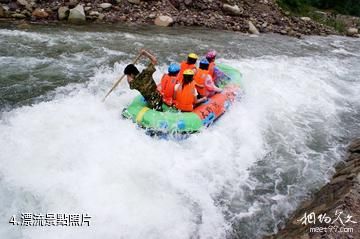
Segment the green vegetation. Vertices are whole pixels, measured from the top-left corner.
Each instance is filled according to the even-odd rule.
[[[360,16],[360,0],[278,0],[280,6],[286,9],[296,13],[301,14],[307,12],[313,7],[320,8],[318,9],[333,10],[338,13],[348,15]]]
[[[337,13],[341,14],[348,15],[360,16],[360,0],[278,0],[278,4],[285,10],[290,12],[294,15],[303,16],[307,16],[318,22],[331,27],[337,31],[341,33],[345,33],[347,24],[344,19],[338,18],[334,15],[328,13]],[[328,15],[324,16],[319,10],[327,11]]]

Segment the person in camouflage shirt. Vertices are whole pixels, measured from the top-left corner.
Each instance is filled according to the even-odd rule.
[[[149,64],[144,70],[140,73],[138,69],[132,64],[127,65],[124,71],[124,73],[127,77],[128,82],[131,89],[135,89],[139,91],[147,102],[149,107],[158,111],[162,111],[162,106],[163,102],[161,94],[157,91],[157,86],[152,76],[155,71],[156,71],[155,66],[157,62],[157,58],[145,50],[140,50],[140,54],[145,56],[149,58],[151,62]]]

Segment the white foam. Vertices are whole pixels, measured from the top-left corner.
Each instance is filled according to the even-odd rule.
[[[3,114],[0,123],[0,155],[2,183],[15,190],[29,192],[36,197],[38,204],[18,196],[4,213],[5,217],[28,210],[37,213],[89,213],[92,217],[90,228],[24,228],[23,233],[29,238],[64,238],[70,236],[78,238],[210,238],[223,238],[231,229],[230,225],[239,219],[250,218],[260,212],[264,203],[258,200],[248,202],[243,191],[244,186],[254,190],[258,182],[249,175],[249,168],[270,151],[274,152],[273,162],[284,167],[271,179],[276,180],[274,193],[264,196],[264,201],[275,201],[271,207],[273,220],[277,220],[280,213],[286,213],[294,207],[293,197],[279,189],[276,183],[281,183],[280,174],[295,167],[299,167],[299,176],[309,176],[298,188],[310,188],[314,182],[318,182],[337,154],[337,150],[320,152],[311,147],[312,137],[317,135],[316,130],[320,130],[322,140],[330,140],[337,134],[340,121],[338,116],[344,109],[341,103],[346,99],[331,82],[332,76],[345,73],[346,67],[336,60],[323,58],[293,58],[280,56],[272,57],[225,61],[243,71],[245,96],[211,128],[184,141],[158,140],[147,136],[130,121],[122,120],[120,116],[121,111],[137,93],[128,89],[125,80],[104,104],[101,99],[122,71],[124,64],[116,64],[114,69],[99,68],[87,84],[71,85],[57,89],[53,100],[19,108]],[[0,238],[8,234],[7,226],[0,226]],[[159,79],[162,71],[166,69],[164,64],[154,76]],[[242,203],[248,203],[245,210]],[[224,205],[219,203],[220,199],[224,201]]]

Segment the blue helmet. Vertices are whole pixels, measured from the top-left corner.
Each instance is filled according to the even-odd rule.
[[[173,63],[169,65],[168,70],[169,73],[176,73],[180,71],[180,65],[176,63]]]
[[[203,58],[200,62],[200,64],[205,65],[209,65],[209,61],[205,58]]]

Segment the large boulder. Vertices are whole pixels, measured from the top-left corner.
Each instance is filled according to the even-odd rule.
[[[71,9],[69,14],[68,21],[74,23],[82,23],[86,21],[86,18],[83,5],[80,4],[75,7],[76,8]]]
[[[43,9],[38,8],[36,9],[32,12],[32,16],[36,17],[37,18],[46,18],[50,15]]]
[[[59,8],[58,11],[58,19],[61,20],[66,20],[68,18],[69,14],[69,8],[67,6],[63,6]]]
[[[237,16],[242,14],[244,11],[244,9],[239,7],[240,6],[234,5],[224,4],[223,6],[223,10],[228,13],[228,14]]]
[[[250,21],[248,22],[249,28],[249,32],[252,34],[258,35],[259,33],[258,29],[256,28],[254,24]]]
[[[348,28],[347,30],[347,34],[348,36],[352,36],[352,37],[357,35],[359,32],[357,28],[355,28],[351,27],[353,28]]]
[[[159,26],[163,26],[166,27],[171,25],[174,21],[171,17],[163,15],[161,15],[157,17],[156,18],[154,21],[155,25]]]

